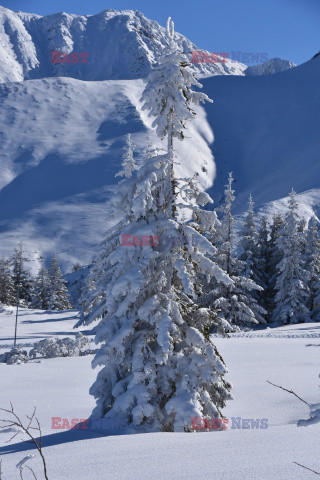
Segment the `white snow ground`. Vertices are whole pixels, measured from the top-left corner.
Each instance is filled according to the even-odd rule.
[[[72,358],[45,359],[27,364],[10,366],[0,363],[0,407],[7,407],[11,400],[19,414],[29,414],[35,405],[42,427],[50,480],[102,479],[123,480],[213,479],[218,480],[298,480],[317,478],[315,474],[295,465],[294,460],[319,472],[320,423],[304,427],[297,427],[298,420],[309,418],[309,408],[295,397],[268,384],[267,380],[293,390],[310,404],[319,404],[320,324],[310,323],[247,333],[241,338],[235,335],[228,339],[218,338],[214,340],[229,369],[228,379],[232,382],[234,398],[223,411],[227,418],[238,417],[245,419],[268,419],[268,429],[233,429],[223,432],[181,434],[165,433],[133,435],[102,435],[77,431],[51,430],[51,417],[72,418],[88,418],[95,403],[87,392],[97,373],[89,366],[92,356]],[[22,310],[19,320],[19,331],[21,342],[29,345],[34,340],[57,334],[61,336],[74,335],[75,312],[47,312]],[[0,436],[0,448],[4,480],[18,479],[18,472],[15,465],[32,451],[29,444],[21,443],[16,439],[12,444],[4,443],[10,438],[8,433]],[[13,333],[14,313],[0,313],[0,354],[12,339],[7,335]],[[40,475],[41,467],[39,459],[32,459],[29,463]]]

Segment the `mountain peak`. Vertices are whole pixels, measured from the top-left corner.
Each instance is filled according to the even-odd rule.
[[[261,64],[256,65],[248,67],[245,71],[245,75],[268,75],[281,72],[287,70],[291,68],[296,67],[296,64],[288,60],[284,60],[280,58],[272,58]]]
[[[78,15],[62,12],[42,17],[37,15],[21,12],[17,13],[1,7],[0,14],[0,41],[2,46],[0,54],[0,83],[61,76],[85,80],[131,79],[144,78],[149,72],[166,43],[166,30],[155,21],[147,19],[142,13],[136,10],[121,10],[107,9],[95,15]],[[233,60],[226,63],[200,63],[191,65],[200,75],[243,75],[244,65]],[[181,34],[176,33],[177,44],[182,47],[184,43],[191,57],[191,52],[200,49]],[[75,53],[75,58],[71,61],[65,56],[62,62],[53,62],[52,52],[62,52],[69,55]],[[86,55],[86,60],[79,58],[81,53]]]

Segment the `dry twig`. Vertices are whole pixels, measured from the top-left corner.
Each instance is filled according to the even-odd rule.
[[[269,381],[266,382],[272,385],[289,393],[294,395],[295,396],[301,401],[307,405],[308,405],[308,403],[300,397],[294,392],[291,390],[289,390],[281,386],[275,384]]]
[[[309,468],[300,464],[299,463],[294,461],[293,463],[297,464],[297,465],[310,471],[318,475],[320,475],[320,473]]]
[[[45,458],[42,449],[42,434],[40,424],[38,419],[35,415],[36,411],[35,407],[31,416],[27,416],[28,420],[28,424],[25,426],[22,421],[19,417],[15,412],[12,403],[10,403],[11,409],[0,408],[0,411],[5,412],[14,417],[10,419],[0,420],[0,422],[5,423],[0,428],[10,428],[14,427],[20,429],[10,438],[9,442],[13,440],[19,433],[24,432],[35,446],[40,456],[42,461],[45,480],[48,480],[47,471],[47,467]],[[35,430],[39,435],[39,440],[37,440],[31,432],[31,430]],[[28,468],[36,480],[36,476],[31,468],[26,466],[25,468]],[[23,480],[23,475],[22,473],[23,467],[20,467],[20,476],[22,480]],[[0,480],[1,480],[1,464],[0,466]]]

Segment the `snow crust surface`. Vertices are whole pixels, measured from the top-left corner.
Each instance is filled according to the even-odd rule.
[[[311,405],[319,404],[319,362],[320,348],[318,339],[304,338],[307,334],[320,336],[320,325],[314,324],[300,325],[270,329],[269,338],[259,338],[255,333],[242,339],[233,334],[229,339],[215,337],[214,341],[229,369],[228,380],[232,382],[234,400],[229,402],[223,413],[231,421],[233,416],[243,419],[268,419],[268,429],[232,429],[222,432],[192,433],[160,433],[133,435],[112,431],[108,433],[59,430],[52,430],[51,417],[87,419],[95,405],[87,391],[98,373],[90,368],[91,356],[71,358],[56,358],[12,366],[0,364],[1,389],[0,394],[0,405],[7,407],[12,400],[18,413],[29,414],[35,405],[44,435],[44,452],[47,459],[49,475],[57,480],[85,478],[136,479],[176,479],[259,480],[279,480],[315,478],[314,474],[295,465],[294,460],[319,472],[320,466],[318,453],[319,448],[320,422],[298,427],[296,422],[309,418],[309,408],[293,396],[268,384],[267,380],[293,390]],[[74,335],[72,314],[64,312],[23,311],[19,323],[23,343],[38,339],[59,332]],[[7,432],[0,435],[0,451],[3,462],[3,475],[10,480],[17,478],[16,464],[29,454],[35,453],[29,443],[21,442],[17,438],[13,444],[5,444],[13,433]],[[0,315],[0,353],[9,340],[8,334],[12,329],[13,315],[3,311]],[[39,472],[41,466],[36,458],[28,464]],[[293,330],[299,336],[292,338]]]

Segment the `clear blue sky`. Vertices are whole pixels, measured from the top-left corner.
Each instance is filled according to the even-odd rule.
[[[199,47],[214,52],[230,52],[238,50],[245,52],[268,52],[268,58],[279,57],[290,60],[298,64],[303,63],[320,50],[320,0],[203,0],[199,2],[188,0],[48,0],[2,0],[2,5],[15,11],[19,10],[44,15],[64,11],[68,13],[83,14],[94,14],[108,8],[120,10],[129,9],[138,10],[144,13],[148,18],[153,19],[164,25],[167,17],[171,16],[175,23],[177,31],[185,35]]]

